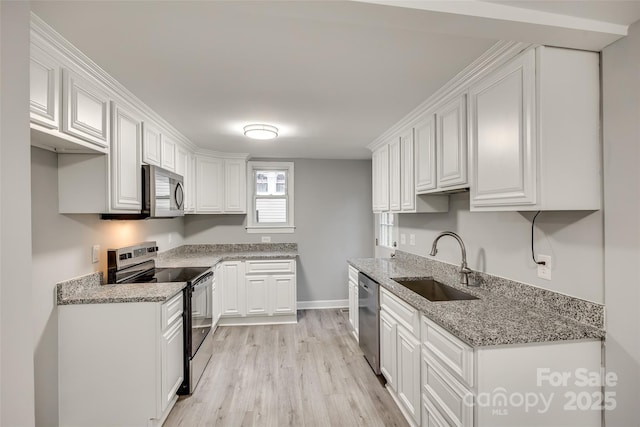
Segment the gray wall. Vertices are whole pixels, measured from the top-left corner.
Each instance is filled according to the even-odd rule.
[[[371,209],[371,160],[334,160],[280,159],[277,161],[293,161],[295,165],[295,234],[269,234],[273,242],[296,242],[299,248],[297,295],[298,301],[313,301],[344,300],[348,298],[346,259],[352,257],[372,257],[373,227],[373,217]],[[215,215],[190,215],[185,218],[185,243],[223,243],[260,242],[262,234],[248,234],[245,229],[246,215],[219,216]]]
[[[58,213],[57,196],[57,154],[33,147],[31,151],[31,196],[32,210],[33,304],[27,312],[34,322],[33,332],[28,333],[29,338],[34,337],[33,345],[35,372],[35,401],[37,425],[46,426],[57,425],[58,416],[57,347],[58,343],[57,314],[55,303],[55,284],[83,274],[106,270],[106,250],[111,247],[119,247],[145,240],[157,240],[162,251],[182,244],[184,224],[182,219],[163,219],[140,221],[101,221],[98,215],[62,215]],[[91,263],[91,247],[95,244],[101,245],[101,262],[96,264]],[[22,425],[20,422],[8,425]],[[30,359],[23,354],[23,359]]]
[[[461,236],[466,246],[468,262],[471,269],[522,282],[603,304],[603,212],[543,212],[537,217],[535,225],[535,252],[552,256],[552,281],[538,279],[536,267],[531,258],[531,220],[534,213],[504,212],[469,212],[469,192],[450,195],[450,208],[448,213],[438,214],[399,214],[399,234],[406,234],[406,245],[399,244],[399,249],[428,257],[433,240],[440,231],[448,230],[456,232]],[[461,257],[458,244],[452,238],[446,237],[439,241],[437,260],[459,265]],[[410,233],[416,234],[416,246],[408,246]]]
[[[31,267],[31,236],[29,187],[30,183],[29,166],[29,2],[9,2],[1,1],[0,7],[0,237],[0,425],[25,427],[34,425],[34,372],[32,355],[33,343],[33,309],[30,303],[32,294]]]
[[[607,389],[616,393],[617,410],[605,413],[607,427],[638,425],[638,405],[640,401],[640,285],[640,173],[639,165],[640,155],[640,21],[630,28],[628,36],[609,46],[603,50],[603,109],[604,151],[605,231],[605,299],[607,317],[606,360],[607,370],[617,373],[620,379],[618,386]]]

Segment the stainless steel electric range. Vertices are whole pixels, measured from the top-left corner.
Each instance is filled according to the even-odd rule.
[[[177,394],[192,394],[212,354],[213,346],[213,340],[211,332],[212,324],[212,293],[213,273],[210,267],[156,268],[155,264],[158,248],[155,241],[150,241],[131,246],[108,250],[108,284],[187,282],[184,292],[184,308],[183,312],[184,336],[184,380]]]

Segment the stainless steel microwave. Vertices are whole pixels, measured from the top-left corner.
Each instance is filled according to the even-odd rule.
[[[151,165],[142,165],[142,216],[149,218],[156,218],[184,216],[184,184],[182,176],[162,168]]]

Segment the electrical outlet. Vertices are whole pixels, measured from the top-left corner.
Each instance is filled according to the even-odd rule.
[[[545,279],[547,280],[551,280],[551,276],[552,260],[551,256],[547,255],[537,254],[537,262],[545,262],[544,266],[543,264],[538,264],[537,270],[537,274],[539,278]]]
[[[271,241],[271,237],[269,236],[262,236],[261,238],[261,242],[264,243],[270,243]]]
[[[93,245],[92,248],[92,263],[98,263],[100,258],[100,245]]]
[[[405,233],[401,233],[400,236],[400,244],[405,245],[406,243],[406,235]]]
[[[415,234],[410,234],[409,237],[409,245],[411,246],[415,246],[416,243]]]

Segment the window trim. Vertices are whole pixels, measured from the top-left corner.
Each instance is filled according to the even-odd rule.
[[[379,247],[391,250],[395,250],[397,249],[398,217],[396,213],[392,212],[380,212],[377,216],[377,229],[378,245]],[[390,239],[391,246],[386,245],[382,240],[382,228],[383,226],[387,227],[387,234]],[[382,216],[385,215],[391,215],[393,224],[384,223],[383,225]]]
[[[247,164],[247,181],[248,185],[247,192],[247,233],[295,233],[294,210],[294,162],[249,161]],[[287,207],[287,223],[283,225],[266,224],[262,225],[255,222],[255,209],[256,189],[255,174],[256,170],[286,170],[286,182],[285,180]]]

